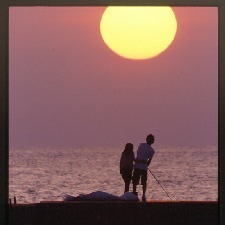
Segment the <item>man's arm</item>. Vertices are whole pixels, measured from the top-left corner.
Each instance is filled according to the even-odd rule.
[[[152,158],[150,159],[148,159],[147,164],[149,166],[151,162]]]
[[[149,166],[151,162],[154,155],[154,154],[148,159],[147,164]]]

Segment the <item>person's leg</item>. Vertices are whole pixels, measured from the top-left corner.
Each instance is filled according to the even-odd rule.
[[[139,185],[140,174],[138,169],[134,169],[133,174],[132,180],[133,184],[133,192],[136,196],[137,194],[137,189],[136,191],[137,187],[138,183]]]
[[[147,183],[146,183],[142,185],[143,187],[143,196],[145,197],[146,190],[147,186]]]
[[[133,168],[132,168],[127,171],[127,173],[128,171],[126,184],[125,191],[126,193],[126,191],[129,192],[130,182],[131,184],[132,176]]]
[[[144,170],[142,172],[141,182],[143,191],[142,200],[142,201],[146,201],[146,196],[147,182],[147,172],[148,171]]]
[[[127,186],[127,180],[126,173],[123,171],[122,175],[121,173],[124,183],[124,194],[126,192]]]
[[[127,192],[129,192],[129,188],[131,180],[130,182],[130,180],[126,180],[125,183],[125,188],[124,193]]]
[[[129,192],[129,188],[132,177],[132,169],[127,169],[123,171],[123,179],[125,184],[124,193],[127,192]]]

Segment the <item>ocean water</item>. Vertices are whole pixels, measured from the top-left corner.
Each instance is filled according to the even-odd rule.
[[[43,149],[45,148],[19,149],[11,149],[9,155],[9,194],[10,198],[16,197],[18,203],[31,203],[43,201],[61,201],[64,194],[69,194],[75,196],[82,194],[87,194],[96,191],[103,191],[120,196],[123,194],[124,186],[123,181],[119,173],[119,162],[122,148],[98,147],[100,148]],[[178,147],[174,148],[163,148],[157,149],[151,164],[149,168],[172,199],[180,201],[190,200],[209,201],[218,199],[218,151],[217,147],[206,147],[202,148],[196,147]],[[148,172],[147,193],[146,191],[147,200],[170,200],[152,175]],[[139,184],[137,190],[141,197],[142,188]]]

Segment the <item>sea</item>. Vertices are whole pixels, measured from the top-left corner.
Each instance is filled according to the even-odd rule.
[[[72,148],[36,148],[10,149],[9,154],[9,196],[12,200],[16,196],[17,203],[35,203],[43,201],[62,201],[64,195],[68,195],[77,196],[81,194],[88,194],[95,191],[102,191],[119,196],[123,194],[124,190],[124,184],[119,171],[119,161],[123,147],[104,147],[86,148],[82,147]],[[152,174],[148,170],[148,176],[146,196],[148,201],[165,200],[170,200],[169,197],[174,201],[218,201],[218,147],[206,147],[165,147],[156,149],[156,152],[149,168]],[[137,190],[140,198],[142,191],[142,186],[138,185]],[[129,189],[132,191],[132,184]]]

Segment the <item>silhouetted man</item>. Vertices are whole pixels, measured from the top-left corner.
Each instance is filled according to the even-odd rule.
[[[154,136],[151,134],[149,134],[146,138],[146,143],[141,143],[138,148],[137,152],[137,156],[135,160],[133,176],[132,180],[133,182],[133,193],[137,193],[136,191],[136,187],[139,183],[140,179],[141,179],[141,185],[143,186],[143,190],[142,201],[146,201],[146,196],[145,196],[147,184],[147,174],[148,166],[149,166],[155,152],[151,145],[154,143]]]

